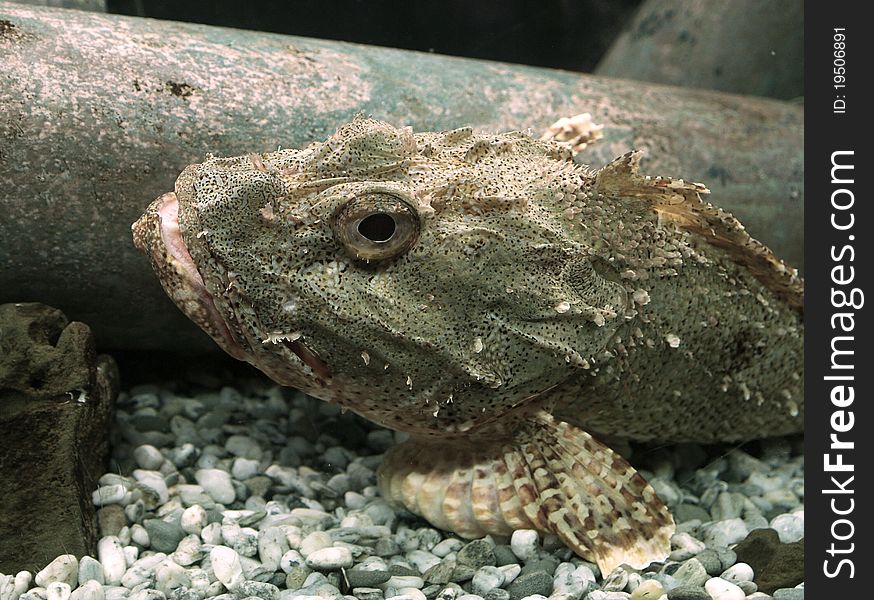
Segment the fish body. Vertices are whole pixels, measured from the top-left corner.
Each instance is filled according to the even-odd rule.
[[[574,162],[567,146],[517,133],[480,135],[467,128],[441,133],[421,133],[358,117],[327,140],[303,149],[208,160],[184,169],[174,191],[157,199],[133,227],[135,243],[147,254],[167,293],[229,354],[254,365],[276,381],[340,405],[384,426],[409,433],[411,439],[389,454],[380,472],[382,493],[440,526],[470,537],[528,527],[555,532],[576,551],[608,570],[623,562],[640,565],[666,556],[674,522],[651,488],[621,457],[595,439],[599,436],[668,441],[735,441],[799,431],[802,426],[803,284],[794,271],[749,236],[733,217],[701,200],[704,185],[639,174],[639,153],[628,153],[596,172]]]

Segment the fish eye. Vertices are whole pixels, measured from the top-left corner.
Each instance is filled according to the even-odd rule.
[[[407,251],[417,239],[420,231],[420,223],[416,210],[401,198],[390,193],[378,192],[357,195],[338,208],[332,221],[332,226],[335,236],[352,258],[367,261],[379,261],[397,257]]]

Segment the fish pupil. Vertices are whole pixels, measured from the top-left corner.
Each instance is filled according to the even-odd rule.
[[[394,219],[388,213],[373,213],[360,221],[357,228],[359,233],[371,242],[380,243],[389,241],[393,236],[396,230],[396,224]]]

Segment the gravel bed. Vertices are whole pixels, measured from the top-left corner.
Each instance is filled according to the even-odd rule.
[[[0,600],[204,600],[304,600],[354,598],[365,600],[617,600],[626,599],[677,600],[795,600],[803,597],[803,584],[763,594],[753,581],[758,575],[730,549],[756,529],[772,528],[778,533],[772,543],[787,548],[803,537],[803,461],[799,440],[775,439],[739,448],[713,449],[688,444],[655,449],[637,448],[633,460],[671,509],[678,523],[669,560],[640,571],[618,568],[608,575],[575,556],[553,537],[522,529],[511,537],[464,540],[435,529],[402,509],[391,508],[378,494],[375,473],[384,451],[401,437],[346,412],[262,380],[247,380],[225,388],[140,385],[120,394],[113,433],[113,465],[93,494],[101,536],[96,557],[59,556],[37,573],[0,574]]]

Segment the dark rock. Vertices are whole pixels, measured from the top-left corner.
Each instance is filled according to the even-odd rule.
[[[70,553],[79,556],[94,554],[98,531],[91,495],[98,477],[106,471],[108,450],[108,427],[118,388],[118,372],[112,357],[96,354],[91,329],[81,322],[69,322],[62,312],[49,306],[34,303],[0,304],[0,432],[0,477],[5,491],[0,518],[0,539],[13,543],[0,543],[0,572],[14,573],[46,562],[46,558]]]
[[[520,574],[507,588],[511,600],[521,600],[521,598],[535,594],[546,596],[551,594],[553,583],[552,575],[542,571],[537,571],[524,574]]]
[[[457,554],[457,560],[459,564],[467,565],[476,569],[485,566],[494,566],[496,563],[496,558],[494,553],[493,546],[483,539],[479,539],[466,544]]]
[[[495,566],[502,566],[510,564],[518,564],[518,559],[508,545],[496,545],[493,550],[496,558]]]
[[[459,564],[453,569],[451,581],[454,583],[463,583],[472,579],[477,570],[471,566]]]
[[[769,528],[754,530],[734,548],[738,561],[748,563],[755,574],[754,580],[761,592],[772,595],[778,588],[791,588],[802,582],[804,578],[803,568],[804,560],[803,540],[787,544],[781,543],[775,530]]]
[[[117,504],[112,504],[101,508],[97,510],[98,529],[101,537],[110,536],[117,536],[121,529],[127,525],[127,519],[122,506]]]
[[[389,575],[396,576],[414,576],[418,577],[422,575],[420,572],[412,568],[403,565],[397,564],[393,564],[389,565]]]
[[[547,555],[542,558],[529,561],[523,565],[520,575],[538,571],[542,571],[548,573],[549,575],[553,575],[560,561],[553,556]]]
[[[346,577],[350,587],[355,588],[373,588],[389,580],[391,574],[387,571],[356,569],[350,569],[345,572]]]
[[[483,600],[510,600],[510,594],[507,590],[500,588],[494,588],[486,593]]]
[[[171,523],[158,519],[144,519],[143,526],[149,535],[151,549],[158,552],[172,553],[186,534],[182,528],[176,523]]]
[[[457,566],[455,561],[451,560],[444,560],[439,563],[431,567],[423,574],[423,578],[426,583],[439,584],[445,584],[453,580],[453,574]]]

